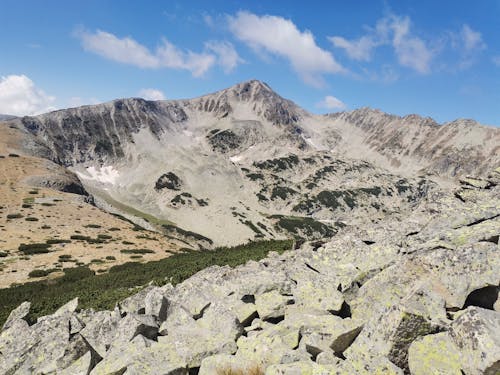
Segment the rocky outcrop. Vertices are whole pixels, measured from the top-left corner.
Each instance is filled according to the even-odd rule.
[[[500,313],[495,309],[500,279],[500,253],[498,240],[500,211],[499,186],[494,186],[496,175],[489,177],[490,185],[465,186],[449,194],[440,193],[405,217],[390,216],[362,227],[344,227],[330,240],[319,243],[305,243],[301,248],[278,255],[274,252],[259,262],[252,261],[236,268],[213,266],[200,272],[178,285],[149,286],[118,304],[113,311],[77,310],[77,300],[71,301],[52,315],[39,318],[31,327],[23,318],[29,313],[29,302],[14,310],[0,333],[0,371],[4,373],[161,374],[215,374],[222,371],[260,371],[266,374],[426,374],[433,373],[496,374],[500,369]]]

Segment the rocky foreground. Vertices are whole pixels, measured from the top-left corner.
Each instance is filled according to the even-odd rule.
[[[409,215],[392,214],[365,227],[346,227],[327,242],[306,242],[301,248],[232,269],[228,267],[210,267],[178,285],[149,286],[118,304],[113,311],[78,310],[78,300],[73,300],[51,315],[40,318],[31,326],[24,320],[30,309],[29,301],[24,303],[11,313],[0,334],[0,374],[226,374],[233,373],[300,374],[500,374],[500,304],[498,297],[500,274],[499,238],[500,230],[500,168],[487,179],[464,178],[461,187],[450,193],[436,192]]]

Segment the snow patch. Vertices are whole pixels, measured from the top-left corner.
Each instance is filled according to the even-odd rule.
[[[104,184],[115,184],[120,175],[118,171],[112,166],[104,166],[98,169],[93,166],[86,168],[86,173],[82,173],[77,171],[77,175],[83,179],[97,181]]]
[[[232,161],[230,162],[236,163],[242,160],[243,157],[240,155],[235,155],[237,156],[233,156],[229,158]]]

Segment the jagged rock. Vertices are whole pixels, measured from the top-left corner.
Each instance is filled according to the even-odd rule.
[[[147,315],[128,314],[119,321],[116,327],[114,336],[111,341],[111,347],[107,350],[111,350],[115,347],[120,347],[130,341],[139,334],[148,339],[155,340],[157,337],[159,328],[156,320],[153,316]]]
[[[344,302],[344,296],[336,289],[337,287],[332,280],[324,278],[319,279],[319,278],[312,277],[307,279],[299,279],[297,282],[297,286],[293,292],[295,299],[295,303],[299,306],[307,306],[308,308],[334,312],[339,312],[341,309]]]
[[[142,289],[137,293],[125,299],[117,304],[121,314],[130,313],[134,313],[138,314],[141,313],[145,313],[145,299],[149,292],[156,287],[149,285]]]
[[[12,310],[3,326],[2,331],[7,329],[11,327],[16,320],[20,320],[25,318],[28,315],[30,311],[31,303],[26,301],[25,301],[16,308],[17,309]]]
[[[81,335],[77,334],[69,338],[69,343],[65,349],[65,353],[62,357],[57,360],[57,369],[65,369],[77,360],[83,356],[87,353],[91,353],[91,358],[92,356],[91,349],[87,343],[82,337]]]
[[[157,317],[160,321],[164,321],[167,317],[168,304],[169,304],[168,300],[165,297],[163,293],[159,288],[157,290],[156,288],[149,291],[145,298],[144,302],[145,306],[145,314],[150,315]]]
[[[460,178],[460,183],[465,184],[463,185],[474,187],[474,188],[485,189],[489,188],[492,184],[487,180],[486,180],[468,176],[461,179]]]
[[[56,371],[57,375],[88,375],[92,368],[92,356],[90,351],[79,358],[70,365],[62,370]]]
[[[89,319],[84,319],[85,328],[84,328],[79,332],[82,336],[101,357],[105,357],[106,353],[113,341],[120,319],[115,312],[105,311],[98,311],[90,314]]]
[[[320,364],[321,365],[339,365],[341,361],[341,359],[335,355],[335,353],[331,350],[327,351],[323,351],[316,356],[316,363]]]
[[[69,318],[65,317],[56,317],[48,316],[41,319],[31,327],[27,327],[26,321],[18,320],[8,329],[3,331],[0,336],[0,351],[2,355],[0,358],[0,372],[5,373],[31,373],[35,371],[42,373],[49,373],[58,370],[58,361],[67,356],[66,349],[69,343]]]
[[[412,375],[425,375],[433,373],[456,375],[462,375],[461,354],[457,346],[456,346],[447,332],[444,332],[420,337],[411,343],[408,352],[408,367]]]
[[[74,313],[76,310],[78,306],[79,301],[78,300],[78,296],[59,308],[53,315],[54,316],[61,316]]]
[[[375,355],[387,357],[393,363],[401,368],[406,368],[407,364],[408,348],[412,341],[419,337],[432,333],[436,328],[428,321],[426,317],[407,312],[403,307],[394,306],[389,309],[387,313],[371,320],[366,323],[363,329],[351,346],[345,350],[344,354],[347,359],[354,362],[361,362],[365,356]]]
[[[182,306],[174,302],[169,305],[167,312],[167,317],[165,321],[161,324],[159,332],[162,335],[166,335],[170,332],[174,332],[177,327],[187,325],[193,324],[195,321],[191,314]]]
[[[451,325],[450,335],[460,352],[460,357],[462,364],[462,368],[466,373],[491,375],[500,373],[500,337],[498,333],[500,332],[500,314],[497,312],[480,308],[475,306],[469,306]]]
[[[255,296],[255,305],[260,318],[264,320],[272,318],[279,318],[284,316],[285,310],[285,306],[293,302],[293,298],[289,296],[284,296],[280,294],[276,289],[272,291]]]

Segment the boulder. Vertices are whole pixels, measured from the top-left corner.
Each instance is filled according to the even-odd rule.
[[[99,311],[90,313],[89,318],[84,320],[85,327],[79,332],[82,336],[89,344],[101,357],[105,357],[107,351],[115,338],[116,332],[120,319],[119,315],[115,312],[107,311]]]
[[[444,332],[420,337],[411,343],[408,352],[408,367],[412,375],[426,375],[434,373],[439,374],[461,375],[461,353],[447,332]]]
[[[12,326],[14,321],[18,320],[23,319],[28,315],[30,311],[31,303],[26,301],[22,303],[16,308],[17,309],[12,310],[3,326],[2,331],[7,329]]]
[[[148,292],[144,300],[145,310],[145,314],[150,315],[157,317],[160,321],[164,321],[167,317],[167,312],[169,303],[167,299],[163,294],[162,290],[159,288],[154,288]]]
[[[460,351],[460,356],[464,372],[468,374],[482,374],[491,375],[500,373],[500,313],[490,310],[484,309],[474,306],[469,306],[451,325],[450,335],[456,345]]]
[[[202,360],[198,375],[208,375],[232,373],[259,374],[262,369],[258,364],[244,357],[224,354],[216,354],[218,355],[209,356]]]
[[[289,296],[284,296],[280,294],[278,290],[272,290],[272,291],[261,294],[255,296],[255,305],[260,318],[260,319],[264,320],[272,318],[279,318],[284,316],[286,306],[293,302],[293,298]]]

